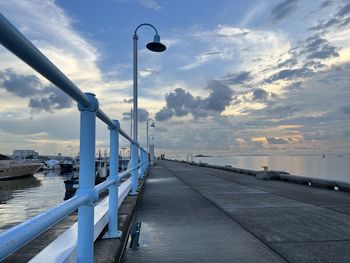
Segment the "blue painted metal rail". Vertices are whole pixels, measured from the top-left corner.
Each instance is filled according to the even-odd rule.
[[[80,156],[79,189],[74,197],[12,228],[0,233],[0,261],[4,259],[70,214],[78,209],[76,257],[71,261],[93,263],[94,238],[99,235],[105,225],[97,223],[99,231],[96,231],[96,225],[94,221],[94,217],[99,207],[94,205],[98,200],[100,192],[109,189],[108,204],[108,230],[104,238],[118,238],[122,234],[118,230],[118,207],[129,192],[137,193],[138,179],[146,174],[149,167],[148,154],[137,142],[132,140],[120,127],[119,121],[110,119],[100,108],[98,100],[93,93],[84,93],[23,35],[0,13],[0,43],[10,51],[67,94],[78,103],[78,108],[80,112]],[[105,123],[110,131],[110,174],[106,181],[95,186],[95,147],[96,117]],[[125,172],[118,174],[119,156],[119,134],[130,141],[137,150],[137,160],[133,160],[133,167]],[[64,261],[68,258],[72,259],[72,254],[68,254],[63,250],[60,254],[56,247],[55,252],[59,256],[54,260]],[[130,175],[131,178],[120,184],[120,179]]]

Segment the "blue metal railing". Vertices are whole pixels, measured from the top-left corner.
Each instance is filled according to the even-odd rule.
[[[110,119],[99,107],[99,102],[93,93],[84,93],[27,39],[0,13],[0,43],[18,57],[54,84],[77,102],[80,113],[80,154],[79,189],[74,197],[16,226],[5,231],[0,234],[0,261],[4,259],[70,214],[78,208],[78,227],[76,257],[76,262],[93,263],[94,232],[94,205],[98,200],[100,192],[109,189],[108,204],[108,229],[104,238],[118,238],[122,234],[118,230],[118,208],[128,192],[136,193],[139,179],[145,175],[149,167],[148,154],[137,142],[132,140],[121,128],[118,121]],[[106,123],[110,132],[110,174],[106,181],[98,185],[94,186],[95,178],[95,147],[96,117]],[[119,134],[129,141],[137,151],[137,160],[133,160],[133,168],[118,174],[119,156]],[[120,184],[120,179],[131,174],[131,179]],[[119,189],[123,190],[122,194],[118,193]]]

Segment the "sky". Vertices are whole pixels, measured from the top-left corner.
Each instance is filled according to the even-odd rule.
[[[95,93],[102,109],[112,119],[118,119],[125,131],[130,132],[130,111],[132,104],[132,38],[135,28],[142,23],[151,23],[157,28],[162,42],[168,47],[164,53],[154,53],[147,50],[144,46],[153,39],[154,33],[150,27],[142,27],[138,30],[139,42],[139,140],[144,146],[146,142],[146,119],[155,119],[155,128],[149,128],[158,153],[164,153],[168,156],[179,154],[268,154],[272,155],[297,154],[350,153],[350,2],[346,0],[215,0],[104,0],[100,1],[70,0],[18,0],[10,1],[0,0],[0,12],[13,24],[83,91]],[[11,154],[14,149],[34,149],[43,154],[61,153],[73,156],[79,153],[79,114],[76,103],[19,59],[0,46],[0,153]],[[98,119],[96,149],[108,148],[109,136],[107,126]]]

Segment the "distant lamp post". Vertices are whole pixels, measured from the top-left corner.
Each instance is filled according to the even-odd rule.
[[[152,122],[150,126],[154,128],[155,126],[154,120],[149,118],[147,121],[146,125],[146,129],[147,145],[147,154],[149,151],[149,134],[148,136],[149,132],[149,124],[150,120]]]

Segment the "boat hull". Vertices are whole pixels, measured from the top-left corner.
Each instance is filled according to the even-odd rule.
[[[3,166],[0,166],[0,181],[5,180],[9,180],[14,179],[31,176],[32,175],[39,170],[42,166],[42,164],[35,163],[31,164],[22,163],[20,164],[11,164]]]

